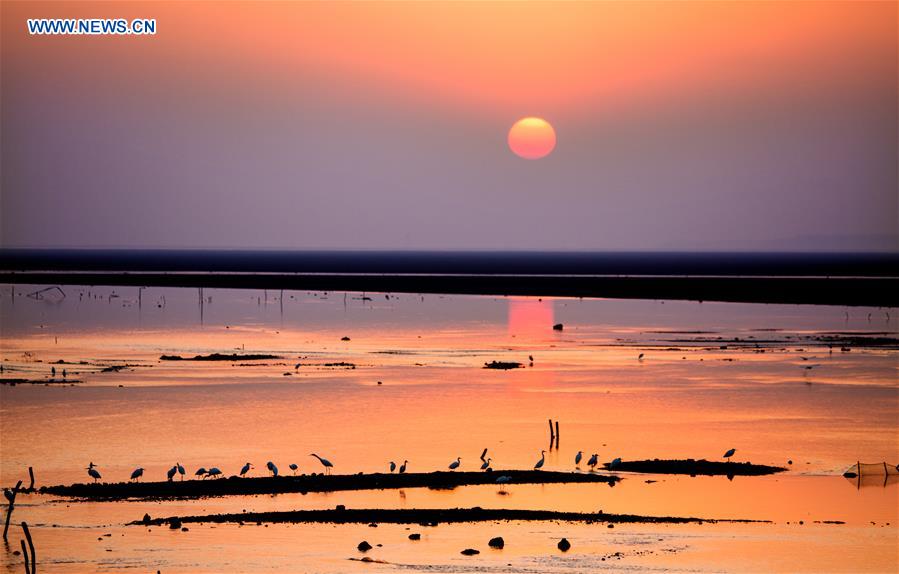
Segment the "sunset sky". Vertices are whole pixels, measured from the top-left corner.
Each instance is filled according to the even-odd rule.
[[[5,247],[134,247],[438,249],[718,250],[899,249],[897,2],[579,2],[561,3],[49,2],[3,1],[0,55],[0,243]],[[156,36],[28,36],[26,18],[156,18]],[[543,159],[525,160],[509,151],[509,128],[525,115],[546,118],[556,131],[556,148]]]

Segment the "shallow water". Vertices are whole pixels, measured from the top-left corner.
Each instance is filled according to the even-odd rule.
[[[0,288],[3,378],[49,379],[52,361],[89,364],[52,365],[75,385],[0,385],[0,483],[11,486],[34,466],[38,485],[85,481],[87,462],[97,463],[104,480],[123,481],[140,465],[149,480],[159,480],[177,460],[189,468],[217,466],[232,475],[248,460],[261,475],[270,459],[285,473],[294,461],[302,474],[322,470],[310,451],[328,457],[340,473],[385,471],[389,461],[409,460],[410,471],[438,470],[462,456],[462,468],[474,468],[484,447],[497,468],[530,468],[548,446],[547,418],[561,421],[560,448],[546,453],[546,469],[573,470],[578,449],[601,458],[717,458],[735,446],[735,460],[787,466],[788,472],[770,477],[688,477],[624,474],[620,484],[510,485],[505,495],[488,486],[216,498],[196,501],[85,503],[21,494],[13,519],[32,522],[42,571],[286,571],[333,572],[365,570],[540,572],[613,568],[670,571],[896,571],[899,497],[896,482],[856,484],[839,475],[857,461],[899,463],[899,351],[805,340],[835,332],[897,334],[897,310],[744,304],[363,294],[162,289],[65,288],[66,297],[28,298],[37,287]],[[190,525],[190,532],[122,526],[147,512],[154,516],[331,507],[339,504],[359,508],[497,507],[770,520],[773,524],[623,525],[516,523],[407,527],[423,533],[421,542],[408,541],[406,526],[324,525]],[[191,355],[213,353],[271,353],[280,359],[246,362],[159,361],[161,354]],[[368,554],[389,564],[351,563],[360,539],[383,543]],[[3,557],[8,572],[21,570],[16,526]],[[491,360],[523,362],[525,368],[503,371],[482,369]],[[486,540],[499,533],[507,539],[504,551],[487,549]],[[573,550],[563,555],[554,546],[562,535],[572,540]],[[120,372],[99,372],[113,363],[132,365]],[[469,546],[483,551],[473,558],[458,553]],[[325,366],[337,362],[353,363],[355,368]]]

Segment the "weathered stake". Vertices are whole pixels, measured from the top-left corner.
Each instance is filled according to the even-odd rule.
[[[7,541],[9,525],[10,523],[11,514],[14,508],[15,503],[15,499],[20,488],[22,483],[21,479],[12,490],[11,495],[9,498],[9,502],[3,536],[4,541]]]
[[[547,421],[549,422],[550,440],[550,450],[552,449],[555,439],[555,432],[553,426],[553,422],[551,418]]]
[[[26,546],[25,540],[20,540],[23,558],[24,560],[25,574],[30,574],[30,569],[29,565],[28,552]]]
[[[557,450],[559,447],[559,439],[560,435],[559,430],[559,422],[558,419],[555,423],[555,446]]]
[[[34,491],[34,486],[35,482],[33,469],[30,465],[28,469],[28,470],[30,478],[30,484],[28,488],[29,493]]]
[[[23,521],[22,523],[22,527],[27,540],[30,551],[31,561],[31,574],[36,574],[36,557],[35,548],[33,542],[27,523]]]

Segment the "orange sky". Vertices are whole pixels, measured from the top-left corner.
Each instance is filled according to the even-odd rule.
[[[13,44],[25,40],[33,50],[36,39],[24,36],[24,17],[155,17],[159,21],[157,37],[136,42],[132,39],[78,38],[90,53],[115,41],[122,54],[152,67],[159,65],[160,42],[175,59],[164,64],[182,66],[182,72],[196,81],[194,65],[225,66],[238,75],[250,69],[271,75],[275,85],[286,87],[314,76],[343,90],[362,89],[454,107],[474,113],[500,112],[514,117],[537,111],[560,114],[593,112],[597,106],[616,109],[731,91],[771,88],[796,79],[804,67],[825,59],[836,68],[855,67],[857,79],[864,81],[866,56],[895,46],[895,22],[871,15],[884,13],[884,3],[830,2],[574,2],[570,3],[442,2],[377,3],[373,2],[325,2],[5,3],[6,27],[18,32]],[[74,44],[74,38],[43,38],[40,42]]]

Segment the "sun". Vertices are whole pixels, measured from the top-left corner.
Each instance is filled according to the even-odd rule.
[[[552,125],[544,119],[537,117],[525,117],[514,123],[508,134],[508,146],[517,155],[526,159],[533,160],[545,157],[552,152],[556,144],[556,134]]]

